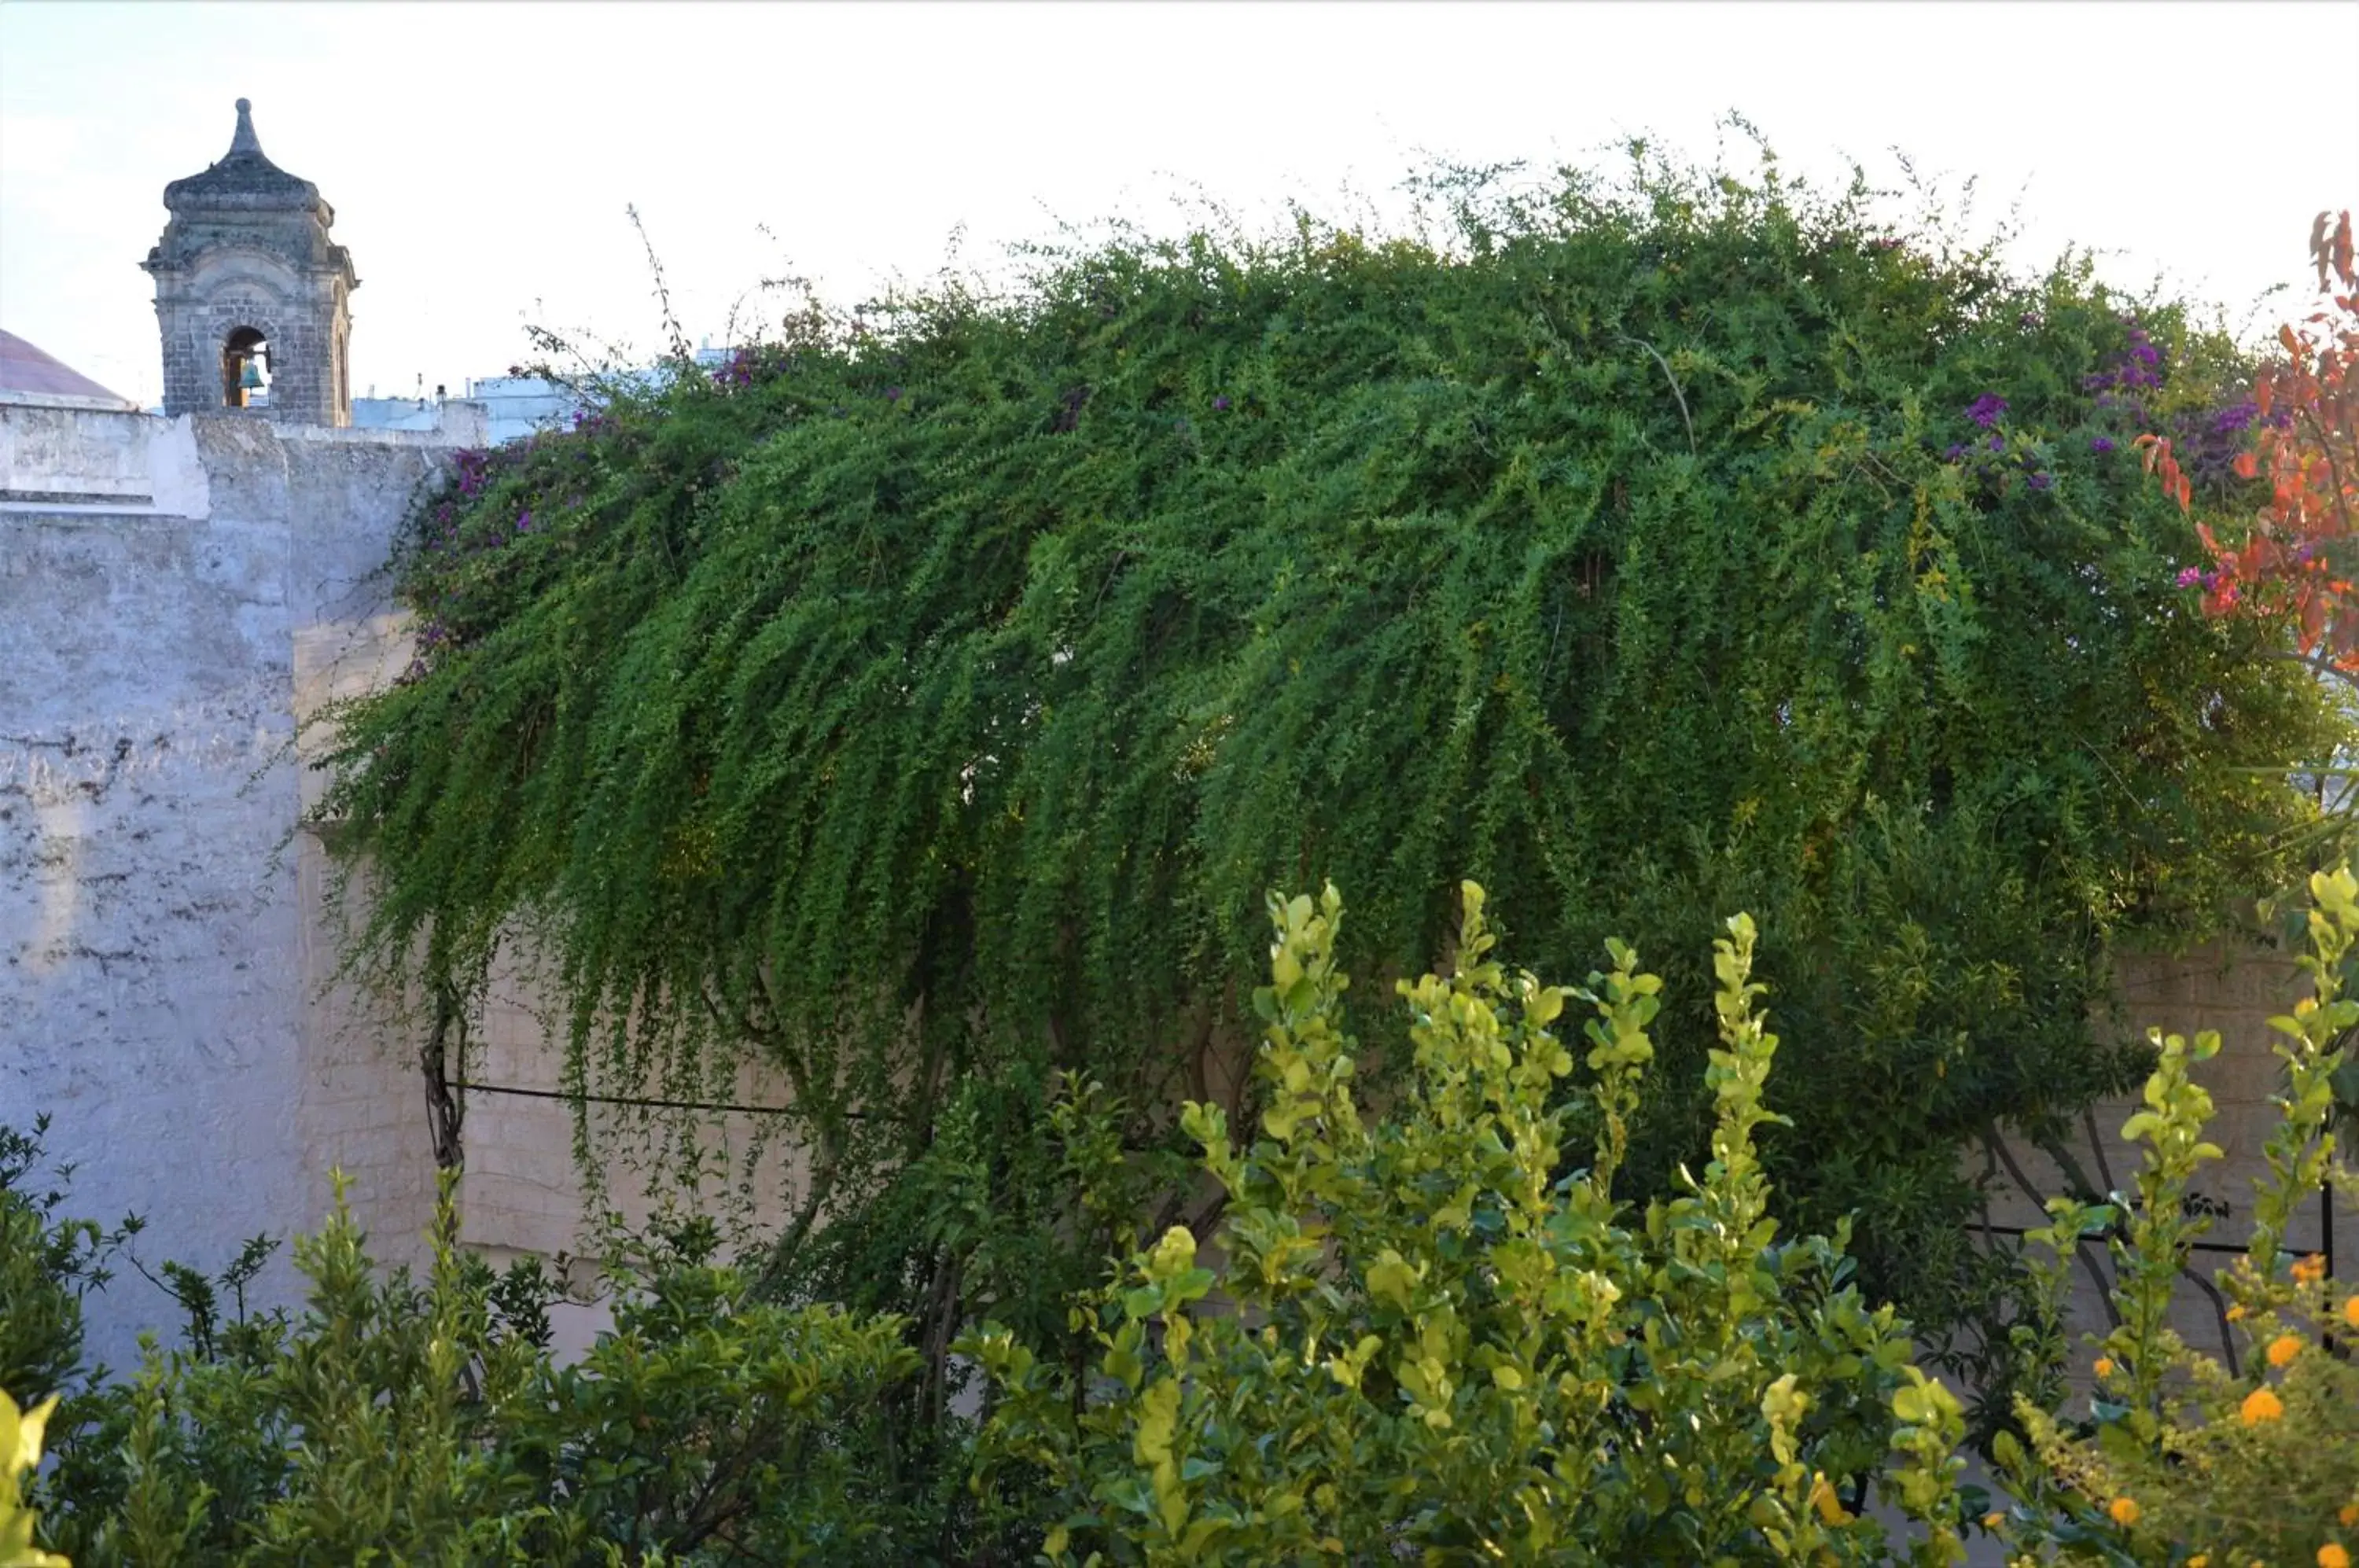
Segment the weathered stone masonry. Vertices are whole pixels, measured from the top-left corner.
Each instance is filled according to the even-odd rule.
[[[263,153],[252,124],[249,103],[240,99],[231,150],[205,171],[168,184],[163,200],[172,217],[143,266],[153,277],[163,351],[164,413],[170,415],[244,407],[237,372],[260,344],[268,379],[266,405],[253,409],[280,422],[342,427],[352,423],[348,361],[350,293],[359,286],[349,253],[329,236],[334,212],[313,184],[279,169]]]

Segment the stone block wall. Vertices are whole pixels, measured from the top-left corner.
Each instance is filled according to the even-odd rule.
[[[2127,953],[2115,960],[2121,1026],[2141,1039],[2148,1026],[2189,1037],[2212,1029],[2223,1039],[2220,1054],[2192,1069],[2217,1107],[2208,1136],[2223,1152],[2196,1181],[2190,1199],[2215,1217],[2174,1303],[2172,1324],[2192,1345],[2218,1356],[2229,1344],[2220,1301],[2203,1287],[2234,1256],[2212,1247],[2240,1248],[2251,1232],[2255,1182],[2265,1175],[2264,1144],[2278,1120],[2271,1097],[2280,1089],[2282,1068],[2267,1019],[2286,1012],[2310,987],[2295,964],[2285,954],[2217,942],[2185,953]],[[2098,1104],[2062,1150],[2095,1189],[2132,1192],[2140,1153],[2120,1137],[2121,1127],[2142,1105],[2134,1094]],[[2297,1207],[2285,1245],[2301,1254],[2328,1252],[2331,1214],[2334,1277],[2359,1280],[2359,1217],[2310,1192]],[[1989,1176],[1991,1223],[2017,1229],[2046,1225],[2046,1216],[2003,1166]],[[2101,1246],[2073,1272],[2074,1328],[2102,1333],[2108,1323],[2097,1279],[2112,1275]],[[2050,1156],[2016,1138],[2006,1146],[2023,1178],[2043,1196],[2062,1193],[2072,1182]],[[1972,1164],[1982,1171],[1986,1160],[1977,1152]]]

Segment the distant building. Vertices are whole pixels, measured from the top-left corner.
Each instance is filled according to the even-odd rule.
[[[570,430],[576,415],[588,409],[591,401],[565,384],[536,376],[513,375],[473,379],[462,384],[461,397],[451,397],[447,385],[436,387],[431,397],[378,398],[372,396],[353,400],[351,423],[360,428],[407,430],[435,430],[438,409],[446,403],[462,401],[482,406],[487,415],[492,444],[506,444],[540,431]],[[727,363],[733,351],[705,343],[695,352],[695,364],[708,371]],[[643,370],[624,375],[620,380],[651,382],[656,372]]]
[[[410,430],[435,430],[444,404],[462,401],[484,408],[493,444],[506,444],[544,430],[569,429],[574,414],[586,405],[577,394],[560,384],[530,376],[500,376],[463,383],[462,398],[449,397],[447,387],[438,387],[433,397],[358,398],[353,404],[352,423],[358,428]]]
[[[21,337],[0,329],[0,403],[124,411],[135,411],[137,405],[75,371]]]

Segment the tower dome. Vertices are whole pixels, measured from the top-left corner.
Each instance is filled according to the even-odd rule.
[[[333,210],[312,183],[279,169],[262,151],[246,99],[239,99],[234,137],[226,154],[201,172],[168,183],[162,198],[171,217],[142,267],[154,278],[163,358],[165,413],[245,409],[285,422],[349,425],[349,296],[358,284],[348,252],[331,238]]]

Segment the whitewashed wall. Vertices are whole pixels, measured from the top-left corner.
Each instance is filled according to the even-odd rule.
[[[353,1171],[370,1220],[399,1251],[423,1222],[417,1083],[366,1030],[342,1029],[313,991],[331,968],[310,909],[321,871],[318,845],[294,833],[300,792],[293,751],[299,656],[327,628],[368,621],[381,610],[375,573],[410,496],[445,458],[449,437],[292,429],[232,415],[180,418],[0,406],[0,1122],[51,1114],[50,1152],[75,1164],[74,1213],[147,1217],[139,1256],[218,1269],[245,1236],[312,1224],[325,1204],[330,1163]],[[169,1322],[168,1303],[128,1269],[92,1308],[92,1348],[118,1366],[131,1359],[136,1328]],[[289,1282],[283,1262],[263,1283],[274,1297]]]

